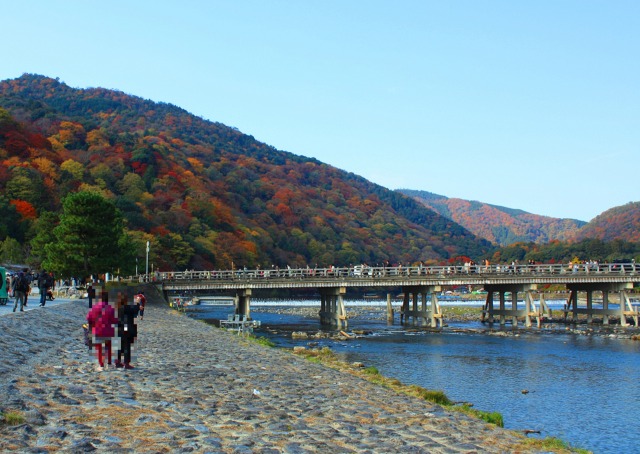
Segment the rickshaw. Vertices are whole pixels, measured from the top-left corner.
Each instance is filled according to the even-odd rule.
[[[6,274],[6,269],[0,266],[0,305],[6,305],[8,301],[8,291],[7,286],[8,286]]]

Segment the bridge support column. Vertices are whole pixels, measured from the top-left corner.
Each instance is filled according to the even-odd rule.
[[[483,308],[481,316],[481,322],[484,323],[486,318],[489,323],[494,323],[494,317],[493,319],[494,311],[494,292],[487,292],[487,294],[484,307]]]
[[[435,293],[440,291],[440,286],[403,286],[403,305],[401,313],[401,323],[428,326],[435,328],[442,325],[442,313]],[[431,303],[429,304],[429,298]]]
[[[535,307],[534,299],[531,292],[536,289],[536,284],[487,284],[485,288],[487,295],[482,321],[484,321],[485,313],[487,313],[489,323],[493,323],[495,315],[499,316],[499,321],[501,326],[506,325],[507,317],[511,317],[512,326],[516,327],[518,323],[518,318],[523,318],[526,327],[531,327],[532,323],[532,317],[537,318],[537,324],[541,327],[541,322],[542,312]],[[523,309],[518,309],[518,292],[525,292]],[[511,292],[511,308],[506,310],[506,293]],[[494,307],[494,293],[498,293],[500,302],[498,311]]]
[[[236,305],[235,314],[242,316],[246,321],[251,320],[250,307],[250,298],[252,293],[251,289],[241,289],[236,294]]]
[[[394,322],[394,312],[392,304],[392,297],[390,293],[388,293],[387,296],[387,323],[392,325]]]
[[[579,314],[584,314],[587,318],[587,323],[593,323],[593,316],[602,315],[602,323],[606,325],[609,324],[609,317],[612,315],[620,317],[620,324],[624,327],[628,326],[627,317],[631,317],[637,327],[639,315],[637,308],[633,307],[625,290],[632,288],[633,283],[578,283],[567,285],[570,294],[564,309],[564,318],[566,319],[569,312],[572,312],[572,321],[577,323]],[[609,309],[609,296],[610,292],[618,292],[620,305],[618,309]],[[602,292],[602,308],[594,307],[593,292],[596,291]],[[580,306],[579,292],[586,292],[586,305]]]
[[[348,325],[346,309],[343,300],[343,296],[346,292],[346,287],[338,287],[336,288],[321,288],[319,289],[321,300],[320,320],[322,325],[325,325],[335,327],[339,329],[346,329]]]

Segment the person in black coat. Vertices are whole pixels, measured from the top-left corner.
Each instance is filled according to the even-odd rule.
[[[129,304],[126,296],[122,294],[118,294],[117,302],[118,308],[118,336],[120,339],[120,347],[117,353],[117,359],[114,364],[118,368],[132,369],[134,368],[131,364],[131,349],[137,335],[137,327],[135,320],[139,312],[139,307],[135,304]]]

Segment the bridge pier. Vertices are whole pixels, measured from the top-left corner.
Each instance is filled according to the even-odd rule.
[[[250,307],[250,298],[252,293],[252,289],[241,289],[236,292],[236,301],[235,314],[241,316],[244,320],[249,321],[251,320]]]
[[[532,293],[536,288],[535,284],[492,284],[484,286],[487,292],[487,296],[481,319],[483,323],[487,317],[489,323],[494,323],[496,315],[498,316],[500,325],[505,326],[507,317],[511,317],[512,326],[516,327],[518,324],[518,318],[523,318],[526,327],[531,327],[532,323],[532,318],[536,318],[538,327],[541,327],[542,309],[542,303],[540,310],[536,307]],[[525,292],[523,309],[518,309],[518,293]],[[511,292],[511,308],[506,310],[506,293]],[[494,293],[499,293],[499,309],[495,309],[494,304]]]
[[[346,329],[348,325],[348,319],[343,299],[343,295],[347,292],[345,287],[333,287],[331,288],[319,288],[321,300],[321,308],[319,313],[320,317],[321,325],[337,327],[339,329]]]
[[[567,284],[567,287],[570,292],[564,311],[564,316],[565,322],[570,312],[572,315],[572,321],[577,323],[579,314],[586,314],[587,318],[587,323],[593,323],[593,315],[602,315],[602,322],[605,326],[609,324],[609,316],[614,315],[619,316],[621,326],[628,327],[627,318],[629,315],[634,321],[635,326],[638,327],[639,317],[638,310],[632,306],[626,290],[633,288],[633,284],[629,283],[582,283],[578,284]],[[619,309],[609,309],[609,296],[610,292],[619,292]],[[593,291],[602,293],[602,308],[593,307],[594,303],[593,295]],[[586,303],[582,308],[579,303],[579,292],[586,292]]]
[[[442,327],[442,313],[438,302],[436,293],[441,290],[441,286],[403,286],[403,304],[400,316],[402,324],[409,324],[426,326],[428,323],[432,328]],[[430,296],[431,304],[427,304]]]

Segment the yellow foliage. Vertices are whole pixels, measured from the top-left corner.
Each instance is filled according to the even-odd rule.
[[[75,179],[80,180],[82,179],[84,172],[84,168],[82,164],[72,159],[68,159],[61,164],[60,168],[64,171],[70,173]]]
[[[58,178],[59,172],[58,166],[48,159],[43,157],[37,157],[32,160],[32,165],[45,175],[48,176],[54,180]]]

